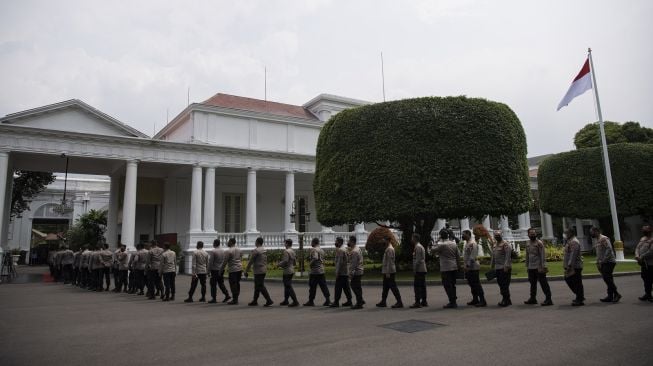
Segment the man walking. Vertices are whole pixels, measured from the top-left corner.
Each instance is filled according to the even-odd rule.
[[[426,276],[427,272],[425,250],[420,241],[420,236],[418,233],[414,233],[411,238],[411,242],[413,246],[413,262],[414,284],[415,303],[409,307],[412,308],[419,308],[428,306],[426,298]]]
[[[488,306],[484,297],[484,292],[480,280],[479,271],[480,273],[480,264],[478,260],[479,247],[476,241],[472,238],[472,234],[470,230],[464,230],[462,234],[462,238],[466,243],[463,250],[463,258],[465,275],[472,294],[472,301],[467,303],[467,305],[479,307],[483,307]]]
[[[598,269],[601,274],[603,279],[607,286],[607,297],[599,300],[602,302],[618,303],[622,296],[617,292],[617,288],[614,282],[613,273],[616,264],[616,260],[612,245],[609,238],[601,234],[600,229],[596,227],[592,227],[590,230],[590,235],[592,236],[596,250],[596,264]]]
[[[362,287],[361,283],[364,272],[364,263],[362,254],[356,243],[356,236],[350,236],[348,243],[349,251],[350,249],[349,256],[350,259],[349,264],[349,274],[351,281],[351,289],[356,298],[356,302],[352,307],[352,309],[362,309],[365,302],[363,298]]]
[[[206,286],[206,276],[207,278],[209,255],[203,249],[204,244],[202,241],[198,241],[196,245],[196,249],[193,253],[192,258],[192,275],[191,286],[189,291],[188,298],[183,302],[189,303],[193,303],[193,296],[199,281],[201,288],[201,297],[198,302],[205,302]]]
[[[225,261],[223,265],[223,272],[225,267],[228,267],[229,277],[229,283],[232,295],[232,300],[226,303],[229,305],[237,305],[240,292],[240,282],[242,274],[242,255],[239,248],[236,247],[236,242],[235,238],[230,238],[228,241],[228,250],[225,254]]]
[[[252,252],[249,259],[248,264],[245,270],[245,277],[247,277],[249,271],[253,266],[254,280],[254,291],[253,300],[247,305],[252,306],[257,306],[259,295],[263,295],[266,300],[265,307],[272,306],[273,302],[266,288],[264,283],[267,271],[267,254],[265,248],[263,248],[263,243],[264,241],[262,237],[258,237],[255,241],[255,248]]]
[[[165,302],[170,301],[174,301],[175,293],[176,292],[175,285],[175,279],[177,270],[176,261],[176,253],[170,249],[170,244],[166,242],[164,244],[164,251],[162,255],[161,260],[160,273],[163,279],[165,290],[164,298],[161,300]],[[142,289],[141,292],[142,295]]]
[[[584,306],[584,289],[582,281],[583,259],[582,257],[580,244],[573,229],[570,228],[565,232],[567,240],[563,249],[564,253],[563,264],[565,272],[565,281],[576,297],[572,302],[572,306]]]
[[[492,250],[491,267],[495,270],[498,284],[502,298],[501,302],[497,303],[499,307],[506,307],[512,305],[510,291],[511,273],[512,275],[512,246],[507,241],[503,240],[502,233],[499,229],[494,232],[494,244]]]
[[[335,255],[335,274],[336,276],[334,301],[331,303],[330,307],[335,308],[339,307],[339,303],[343,290],[347,301],[342,306],[352,306],[351,298],[352,299],[349,281],[348,265],[346,248],[343,248],[344,241],[342,237],[337,237],[335,243],[336,248]]]
[[[642,227],[642,233],[643,235],[638,244],[635,251],[635,259],[641,267],[641,277],[644,283],[644,295],[638,298],[641,301],[646,301],[653,302],[652,290],[653,284],[653,239],[651,225],[647,224]]]
[[[282,306],[295,307],[299,305],[295,292],[292,286],[292,281],[295,271],[296,255],[292,247],[293,244],[292,239],[286,239],[284,243],[285,245],[285,250],[283,251],[281,260],[278,265],[283,271],[284,299],[280,304]],[[289,298],[292,299],[292,303],[289,303]]]
[[[395,280],[396,269],[395,260],[395,249],[387,239],[383,238],[382,243],[385,247],[382,263],[383,286],[382,293],[382,298],[380,302],[375,305],[378,307],[387,307],[387,302],[386,302],[389,291],[391,290],[397,302],[391,308],[403,308],[403,305],[400,293]]]
[[[303,305],[306,306],[314,306],[314,301],[316,294],[318,284],[325,299],[323,306],[330,306],[330,295],[328,287],[326,283],[324,267],[324,252],[320,247],[318,238],[313,238],[311,242],[311,248],[309,252],[309,264],[310,268],[309,277],[309,297],[308,302]]]
[[[439,232],[440,237],[440,241],[434,246],[433,251],[439,257],[441,277],[442,283],[448,298],[449,303],[442,307],[446,309],[453,308],[457,308],[456,283],[456,276],[459,269],[460,254],[457,246],[455,242],[449,239],[449,232],[444,229]]]
[[[528,233],[529,241],[526,246],[525,267],[526,265],[530,287],[530,296],[528,300],[523,302],[526,304],[531,305],[537,304],[537,283],[539,282],[543,292],[545,295],[545,301],[540,305],[545,306],[553,305],[551,297],[551,292],[546,275],[547,272],[545,248],[543,242],[537,239],[537,231],[533,228],[529,228]]]
[[[231,298],[224,284],[224,273],[225,253],[220,247],[220,240],[216,238],[213,242],[213,249],[209,256],[210,281],[211,299],[208,303],[216,303],[217,289],[218,285],[224,296],[223,303],[228,302]]]

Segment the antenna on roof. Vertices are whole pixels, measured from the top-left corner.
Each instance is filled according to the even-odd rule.
[[[384,67],[383,54],[381,50],[381,66],[382,84],[383,100],[385,103],[386,99],[385,91],[384,72]]]
[[[153,134],[152,136],[156,135],[156,122],[154,122],[153,125]]]
[[[189,105],[190,95],[190,87],[188,87],[187,90],[187,106]]]
[[[264,67],[264,99],[267,103],[267,69],[268,68]]]
[[[167,107],[166,112],[166,118],[168,124],[169,122],[169,110]]]

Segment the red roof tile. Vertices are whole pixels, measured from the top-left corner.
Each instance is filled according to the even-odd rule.
[[[257,112],[267,113],[282,116],[302,118],[317,120],[319,119],[310,112],[301,106],[273,102],[250,98],[249,98],[219,93],[201,103],[203,104],[220,107],[238,109]]]

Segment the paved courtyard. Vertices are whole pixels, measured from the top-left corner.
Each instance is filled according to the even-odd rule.
[[[651,365],[651,330],[653,326],[653,304],[637,301],[642,292],[640,276],[618,277],[616,281],[624,298],[620,304],[603,304],[597,300],[604,295],[604,283],[599,279],[585,280],[587,306],[578,308],[570,306],[571,294],[563,281],[551,282],[555,306],[546,308],[522,305],[528,293],[528,283],[515,283],[511,286],[514,306],[504,309],[496,307],[499,292],[496,283],[484,285],[491,307],[481,309],[464,306],[454,310],[441,309],[445,296],[441,286],[428,286],[430,307],[421,309],[378,309],[374,307],[380,296],[380,286],[366,286],[363,291],[368,305],[364,310],[315,308],[247,307],[253,288],[251,281],[244,283],[240,306],[183,303],[190,281],[188,275],[177,278],[178,295],[175,302],[148,301],[141,296],[109,293],[94,293],[59,284],[42,282],[0,285],[0,365],[256,365],[518,365]],[[280,301],[283,289],[279,283],[270,283],[268,287],[276,303]],[[458,285],[459,304],[470,300],[467,285]],[[406,306],[412,302],[412,287],[400,287]],[[392,329],[414,325],[428,329],[412,333]],[[308,288],[304,284],[295,286],[301,301],[306,299]],[[415,320],[414,324],[394,323]]]

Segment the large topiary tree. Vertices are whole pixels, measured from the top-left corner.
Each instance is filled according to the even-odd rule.
[[[628,142],[637,143],[646,143],[653,144],[653,129],[642,126],[637,122],[626,122],[622,124],[615,122],[605,121],[604,126],[607,144],[624,143]],[[601,145],[599,123],[595,122],[586,125],[577,132],[574,137],[574,143],[577,149],[592,147],[596,147]]]
[[[398,223],[398,228],[403,231],[402,244],[408,243],[413,231],[428,239],[438,217],[458,218],[491,215],[516,214],[528,210],[530,199],[525,135],[519,119],[507,105],[482,99],[462,97],[428,97],[382,103],[346,110],[333,117],[324,126],[318,139],[314,188],[318,221],[327,226],[340,225],[348,223],[389,221]]]
[[[606,218],[611,217],[601,147],[596,147],[556,154],[546,159],[541,163],[538,173],[539,206],[546,212],[561,216],[585,218]],[[634,215],[653,216],[653,195],[650,190],[653,185],[653,144],[644,144],[623,143],[608,146],[617,210],[621,218]]]

